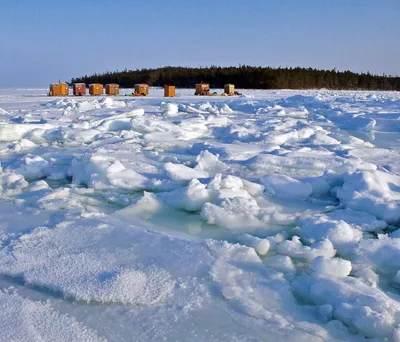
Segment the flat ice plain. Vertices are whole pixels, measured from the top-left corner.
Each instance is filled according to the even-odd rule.
[[[1,89],[0,94],[0,341],[400,341],[400,92],[278,91],[243,90],[242,97],[195,97],[192,90],[178,90],[179,97],[168,99],[162,98],[162,89],[152,89],[149,97],[83,97],[49,98],[44,95],[48,89]]]

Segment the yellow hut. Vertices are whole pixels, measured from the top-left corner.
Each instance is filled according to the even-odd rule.
[[[64,83],[55,83],[50,85],[50,89],[49,94],[51,96],[68,96],[69,94],[69,89],[68,84]]]
[[[175,86],[167,85],[165,85],[164,88],[164,97],[175,97]]]
[[[119,86],[118,84],[107,84],[106,87],[106,94],[109,95],[119,95],[120,91]]]
[[[89,87],[89,94],[93,96],[96,95],[102,95],[103,93],[103,86],[104,85],[95,83],[96,84],[90,84]]]
[[[198,83],[200,84],[196,84],[196,88],[195,95],[208,95],[210,90],[210,87],[208,83]]]
[[[135,95],[139,95],[146,96],[149,94],[149,88],[148,84],[136,84],[135,87]]]
[[[235,91],[235,87],[234,84],[226,84],[224,87],[224,93],[225,93],[230,96],[233,96]]]

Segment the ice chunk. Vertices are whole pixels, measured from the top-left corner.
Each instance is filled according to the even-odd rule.
[[[97,154],[91,155],[90,154],[84,156],[79,159],[73,159],[68,173],[73,177],[74,184],[84,184],[95,189],[105,189],[116,188],[136,191],[143,190],[150,186],[148,178],[130,168],[125,167],[119,160],[114,160],[104,155]]]
[[[326,214],[327,217],[334,220],[342,220],[344,221],[353,227],[362,231],[369,232],[380,231],[386,228],[387,224],[385,221],[376,219],[376,217],[369,214],[365,212],[352,210],[352,209],[347,208],[345,209],[336,210]]]
[[[368,267],[364,264],[356,265],[358,264],[352,266],[356,266],[352,268],[352,276],[356,277],[362,281],[366,284],[371,286],[372,287],[377,287],[378,281],[379,283],[379,278],[377,274],[371,269],[372,265]]]
[[[205,150],[200,153],[196,158],[197,165],[193,168],[196,170],[207,172],[214,175],[227,169],[227,165],[220,161],[218,156],[211,153],[207,150]]]
[[[318,308],[318,312],[319,314],[326,322],[331,320],[333,316],[333,309],[332,305],[328,304],[324,304],[326,305],[320,305]]]
[[[78,108],[76,109],[80,112],[92,111],[90,110],[100,109],[101,107],[100,103],[96,100],[92,101],[84,101],[76,103],[74,101],[73,103],[69,102],[73,105],[70,107],[74,108]],[[68,104],[66,102],[65,108],[68,108]]]
[[[396,274],[394,281],[395,281],[395,282],[400,284],[400,272],[399,270]]]
[[[233,111],[226,103],[221,107],[220,112],[223,114],[228,114],[233,113]]]
[[[107,177],[111,185],[112,185],[118,188],[132,190],[136,191],[145,189],[147,184],[147,178],[133,170],[125,168],[123,164],[119,161],[115,161],[114,163],[109,166],[106,170]]]
[[[144,176],[131,169],[126,169],[119,172],[110,172],[107,174],[110,184],[118,188],[136,191],[142,190],[147,188],[148,179]]]
[[[139,217],[143,219],[148,219],[152,215],[164,209],[165,204],[154,194],[149,192],[145,191],[142,197],[135,202],[129,206],[119,211],[117,215],[125,215],[133,217]]]
[[[300,240],[298,236],[293,236],[291,241],[288,240],[284,241],[276,246],[276,251],[278,254],[285,255],[310,262],[318,256],[324,256],[330,258],[336,255],[336,251],[332,244],[329,240],[324,240],[314,243],[310,246],[304,246]]]
[[[209,176],[208,172],[201,170],[197,170],[186,166],[181,164],[174,164],[170,162],[169,162],[164,165],[165,169],[169,178],[177,182],[182,182],[186,183],[192,179],[199,178],[206,178]]]
[[[228,175],[222,179],[220,183],[221,188],[226,189],[242,189],[244,185],[243,180],[240,178],[235,176],[229,175]]]
[[[316,145],[338,145],[341,143],[338,140],[330,136],[329,137],[329,132],[320,130],[316,132],[308,139],[310,143],[312,143]]]
[[[261,154],[257,156],[250,159],[246,162],[250,169],[257,171],[270,172],[274,170],[283,169],[289,169],[289,173],[290,172],[296,173],[299,168],[299,171],[309,170],[309,172],[316,172],[322,174],[326,167],[325,163],[321,161],[308,159],[291,158],[269,154]]]
[[[29,186],[29,184],[22,175],[19,174],[6,172],[7,173],[2,173],[0,176],[0,193],[3,193],[3,195],[10,196],[15,196],[19,194],[25,189]]]
[[[343,186],[336,189],[336,194],[342,204],[354,210],[364,211],[373,215],[380,219],[392,224],[400,222],[400,177],[381,171],[366,171],[350,174],[345,176]]]
[[[343,252],[345,252],[350,246],[359,242],[362,237],[362,232],[359,230],[354,228],[344,221],[342,220],[333,220],[324,215],[316,215],[312,217],[306,216],[299,219],[296,223],[300,226],[299,233],[300,237],[310,243],[317,241],[321,241],[325,239],[329,239],[335,248]]]
[[[286,199],[295,200],[306,200],[308,196],[310,196],[312,192],[312,186],[308,183],[303,183],[299,181],[288,176],[275,174],[271,174],[264,176],[260,179],[265,188],[266,192],[275,197]]]
[[[358,263],[373,265],[378,269],[380,274],[384,274],[389,276],[391,280],[395,278],[397,272],[400,268],[400,238],[389,237],[386,235],[378,235],[378,239],[364,239],[360,242],[359,247],[356,252],[358,257]]]
[[[347,277],[347,281],[321,280],[311,286],[310,295],[314,302],[330,304],[334,306],[335,317],[341,320],[346,324],[354,327],[361,333],[369,337],[382,337],[390,335],[396,325],[396,320],[395,316],[399,309],[399,305],[394,305],[394,300],[390,300],[384,293],[377,289],[369,288],[365,285],[353,279]]]
[[[35,129],[35,125],[23,124],[6,124],[2,123],[1,125],[0,123],[0,141],[10,142],[19,140],[28,132]]]
[[[225,227],[232,229],[245,228],[243,227],[254,228],[264,227],[265,223],[258,218],[260,210],[256,201],[252,198],[234,197],[232,198],[224,198],[219,205],[209,203],[205,203],[202,208],[201,215],[208,223]]]
[[[126,107],[126,103],[123,101],[119,101],[115,100],[110,97],[105,97],[99,102],[101,107],[103,108],[107,108],[111,109],[112,108],[122,108]]]
[[[31,182],[27,190],[32,192],[50,188],[47,182],[43,180],[39,180],[41,181]]]
[[[365,162],[358,158],[342,158],[331,154],[325,155],[314,151],[310,153],[299,152],[289,153],[285,155],[261,154],[245,161],[249,168],[257,172],[270,173],[275,173],[284,174],[290,176],[319,176],[323,175],[325,171],[330,170],[339,173],[358,170],[376,170],[376,165],[374,164]]]
[[[179,108],[177,104],[171,103],[167,103],[163,102],[160,107],[161,107],[162,112],[166,115],[171,116],[175,116],[178,114]]]
[[[254,248],[258,255],[266,255],[268,252],[270,247],[270,243],[268,239],[263,239],[256,237],[252,236],[249,234],[244,234],[239,237],[239,242],[247,246]]]
[[[290,257],[289,256],[277,255],[272,255],[274,256],[269,256],[264,259],[263,262],[265,266],[273,269],[283,273],[291,273],[296,271],[296,269]]]
[[[186,187],[182,188],[166,193],[160,194],[160,198],[168,205],[178,209],[182,209],[188,211],[200,211],[204,203],[213,201],[217,194],[213,189],[208,189],[205,185],[201,183],[196,179],[192,179]]]
[[[33,142],[27,139],[23,139],[25,138],[22,139],[12,147],[13,151],[18,152],[29,149],[32,149],[36,147],[37,145]]]
[[[20,161],[17,163],[19,164],[16,170],[19,173],[23,175],[26,179],[31,180],[36,180],[44,177],[49,175],[49,162],[41,157],[36,155],[27,155]]]
[[[351,262],[347,260],[336,258],[328,258],[321,256],[319,256],[312,260],[311,264],[311,268],[316,272],[322,275],[329,276],[345,277],[349,275],[352,269]]]

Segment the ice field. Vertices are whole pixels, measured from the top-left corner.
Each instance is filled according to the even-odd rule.
[[[150,97],[77,97],[53,98],[45,96],[47,89],[0,89],[0,341],[395,341],[400,339],[400,93],[380,92],[296,91],[269,91],[241,90],[244,95],[236,97],[195,97],[192,90],[177,89],[178,98],[162,98],[163,89],[150,89]]]

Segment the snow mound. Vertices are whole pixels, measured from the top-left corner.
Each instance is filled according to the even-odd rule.
[[[2,327],[2,339],[5,341],[55,341],[66,342],[70,341],[85,342],[106,341],[93,331],[71,317],[56,312],[51,305],[26,299],[14,293],[0,292],[0,306],[2,309],[0,315],[0,320]]]
[[[358,170],[376,170],[376,164],[368,163],[356,158],[343,158],[335,156],[323,156],[323,158],[319,158],[318,154],[314,154],[311,156],[304,156],[301,154],[289,154],[284,156],[280,156],[271,154],[261,154],[247,160],[246,165],[251,169],[257,172],[268,173],[277,173],[292,176],[310,176],[312,175],[319,176],[323,175],[325,171],[329,170],[338,173],[350,172]]]
[[[327,313],[332,312],[335,319],[340,321],[351,329],[355,333],[372,338],[376,337],[383,338],[392,336],[399,323],[400,304],[395,300],[391,298],[378,288],[374,288],[365,284],[359,280],[354,278],[345,276],[329,278],[319,273],[301,276],[293,282],[293,287],[298,296],[302,297],[321,308],[319,312],[325,320],[326,318],[328,305],[333,308]],[[335,265],[335,273],[339,272],[343,276],[350,269],[351,265],[342,263]],[[332,270],[332,260],[329,266],[321,258],[313,265],[319,270],[326,270],[327,265]]]
[[[218,286],[221,295],[230,305],[230,309],[233,315],[238,315],[238,322],[248,322],[248,317],[256,318],[267,331],[274,331],[277,335],[279,340],[286,341],[319,338],[323,340],[328,338],[328,332],[323,328],[313,323],[311,317],[307,318],[308,314],[300,309],[288,283],[277,271],[266,268],[253,248],[237,245],[233,245],[226,242],[209,241],[208,246],[215,260],[210,272],[212,279]],[[283,313],[290,309],[290,316]],[[284,333],[279,330],[283,327]],[[251,277],[247,272],[251,271]]]
[[[378,235],[378,239],[364,239],[360,242],[359,247],[356,252],[358,262],[362,264],[366,264],[370,265],[380,273],[387,276],[387,278],[390,282],[396,278],[397,273],[400,268],[400,238],[398,237],[398,230],[392,236],[382,235]]]
[[[173,294],[178,292],[199,291],[192,279],[203,267],[197,260],[210,260],[205,248],[196,243],[145,232],[141,229],[124,225],[117,221],[113,224],[103,221],[86,219],[75,222],[66,222],[59,225],[54,229],[39,228],[15,241],[9,248],[0,251],[0,273],[13,277],[22,277],[27,284],[44,288],[50,291],[62,294],[64,297],[87,302],[110,303],[129,305],[151,306],[174,300]],[[192,284],[180,287],[188,281]],[[122,241],[119,233],[123,233]],[[158,245],[158,252],[154,247]]]
[[[81,112],[91,111],[103,108],[113,109],[114,108],[122,108],[126,107],[126,103],[124,101],[120,101],[114,100],[110,97],[106,97],[99,100],[93,100],[87,101],[89,100],[80,101],[73,99],[63,99],[51,101],[43,105],[49,107],[53,107],[57,108],[61,110],[75,110]]]
[[[45,267],[52,268],[62,267],[63,277],[61,280],[58,272],[49,272],[45,269],[41,268],[37,268],[25,272],[24,278],[27,283],[47,288],[52,291],[56,292],[61,291],[64,297],[87,302],[91,302],[142,305],[152,305],[157,304],[164,300],[172,291],[175,284],[170,278],[170,275],[165,270],[154,267],[145,267],[138,265],[127,267],[115,267],[106,266],[101,263],[86,256],[80,255],[68,255],[56,259],[53,264],[50,260]]]

